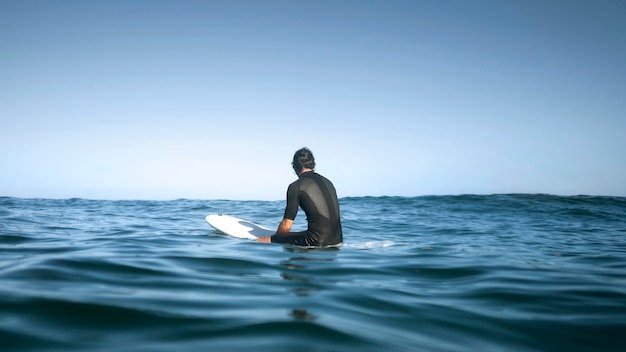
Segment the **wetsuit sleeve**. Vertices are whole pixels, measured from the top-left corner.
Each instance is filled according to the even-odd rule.
[[[286,219],[294,220],[297,214],[299,205],[298,198],[298,194],[299,188],[297,182],[291,184],[288,188],[287,193],[286,206],[284,216],[285,220]]]

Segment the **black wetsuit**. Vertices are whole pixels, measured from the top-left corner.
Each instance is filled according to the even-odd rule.
[[[302,208],[306,215],[308,224],[307,231],[273,235],[272,242],[277,243],[292,244],[300,246],[326,246],[339,244],[343,241],[338,200],[334,186],[328,179],[314,172],[306,172],[301,174],[298,180],[289,185],[287,192],[287,201],[284,218],[294,220],[297,214],[298,207]]]

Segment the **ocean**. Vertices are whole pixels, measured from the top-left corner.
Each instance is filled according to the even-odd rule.
[[[212,229],[203,218],[212,213],[229,214],[274,228],[282,218],[284,202],[212,200],[122,201],[0,198],[0,351],[501,351],[624,351],[626,344],[626,197],[612,197],[509,194],[405,197],[358,197],[340,199],[345,244],[337,249],[308,249],[229,238]],[[305,215],[300,212],[293,229],[305,229]]]

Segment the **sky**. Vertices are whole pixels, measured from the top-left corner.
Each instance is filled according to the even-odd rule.
[[[0,196],[34,198],[283,200],[288,184],[296,179],[290,164],[294,151],[305,146],[313,150],[318,172],[332,180],[340,197],[521,193],[626,196],[626,1],[539,0],[281,1],[139,1],[0,0]]]

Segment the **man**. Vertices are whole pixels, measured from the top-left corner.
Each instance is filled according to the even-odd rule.
[[[294,154],[292,166],[299,178],[298,180],[289,185],[287,192],[286,206],[283,219],[279,225],[275,235],[256,239],[260,242],[288,244],[303,246],[310,246],[321,247],[335,245],[343,243],[342,230],[338,200],[334,186],[328,179],[314,172],[315,162],[312,152],[307,148],[302,148]],[[306,215],[308,224],[307,230],[302,232],[290,232],[299,207],[302,208]]]

